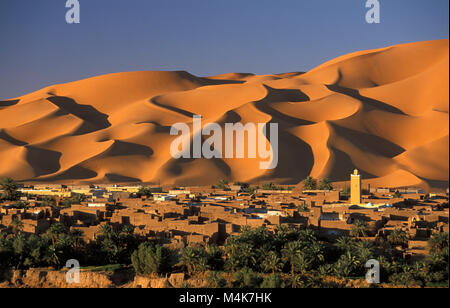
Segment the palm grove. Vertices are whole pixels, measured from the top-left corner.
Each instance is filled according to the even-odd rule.
[[[273,233],[263,227],[255,229],[244,228],[240,234],[228,238],[223,246],[209,245],[173,249],[154,241],[144,241],[135,235],[133,227],[128,224],[116,229],[110,224],[102,225],[94,241],[88,243],[84,242],[82,232],[70,229],[60,223],[53,223],[44,235],[23,234],[20,220],[13,220],[8,228],[0,232],[0,281],[3,272],[13,269],[25,269],[51,266],[58,269],[63,267],[67,259],[78,259],[83,266],[97,266],[115,264],[132,267],[137,275],[162,275],[174,272],[184,272],[191,277],[205,277],[209,287],[325,287],[330,286],[325,277],[334,277],[343,279],[362,278],[366,271],[365,265],[368,260],[375,259],[381,263],[381,281],[399,285],[412,285],[427,286],[448,284],[448,269],[449,239],[447,233],[435,234],[429,241],[430,254],[425,260],[412,263],[403,259],[401,249],[406,248],[408,241],[408,235],[402,230],[395,230],[385,238],[380,238],[373,242],[362,239],[367,233],[367,225],[361,221],[355,222],[349,237],[344,236],[334,240],[319,238],[313,230],[292,228],[281,224]],[[5,179],[0,187],[4,191],[3,199],[17,199],[17,189],[11,181]]]

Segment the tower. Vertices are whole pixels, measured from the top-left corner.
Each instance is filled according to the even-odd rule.
[[[352,175],[351,173],[351,185],[350,198],[351,204],[356,205],[361,204],[361,178],[358,170],[356,168],[353,173]]]

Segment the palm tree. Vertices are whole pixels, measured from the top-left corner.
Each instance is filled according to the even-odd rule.
[[[236,240],[235,241],[236,237],[230,237],[232,238],[228,238],[225,244],[224,248],[224,252],[226,257],[226,261],[227,265],[233,273],[240,264],[240,259],[238,253],[238,248],[239,244]]]
[[[225,244],[224,250],[226,257],[226,266],[234,272],[237,268],[251,267],[255,264],[257,264],[257,253],[254,247],[254,240],[250,231],[246,231],[239,236],[228,238]]]
[[[223,252],[218,246],[213,244],[214,245],[207,245],[206,249],[208,261],[208,265],[211,269],[216,270],[220,269],[223,265],[224,260],[223,259]]]
[[[303,287],[304,285],[303,277],[300,275],[296,275],[291,278],[291,282],[292,288]]]
[[[360,241],[355,244],[355,252],[361,262],[364,263],[371,259],[373,255],[373,244],[368,241]]]
[[[101,225],[98,230],[97,234],[106,238],[112,238],[113,236],[113,231],[112,226],[108,223]]]
[[[315,179],[310,176],[308,176],[304,181],[304,188],[307,190],[315,190],[317,187],[317,181]]]
[[[322,190],[332,190],[333,188],[331,180],[327,178],[325,178],[321,180],[319,184],[319,189]]]
[[[400,245],[403,247],[406,247],[408,243],[408,237],[405,231],[404,231],[400,229],[394,229],[387,237],[387,239],[390,244],[395,246]]]
[[[16,184],[12,178],[4,178],[0,184],[0,189],[3,190],[3,194],[5,199],[7,200],[11,200],[12,201],[17,200],[20,194],[17,190],[18,189],[18,185]]]
[[[261,264],[265,272],[270,271],[274,274],[282,269],[283,265],[282,261],[278,255],[275,251],[270,251],[263,260]]]
[[[367,234],[367,223],[364,221],[360,220],[356,220],[353,225],[350,231],[350,235],[354,237],[365,237]]]
[[[208,267],[208,260],[204,247],[196,249],[191,247],[186,247],[183,252],[180,258],[179,264],[183,266],[187,269],[188,275],[192,275],[194,273],[206,271]]]
[[[327,264],[327,263],[320,266],[319,267],[317,271],[319,277],[323,278],[330,274],[332,272],[333,268],[331,264]]]
[[[396,198],[402,198],[403,197],[401,193],[397,190],[394,194],[393,197]]]
[[[304,275],[310,268],[313,262],[313,258],[311,258],[309,254],[308,254],[303,251],[299,252],[301,253],[296,254],[294,261],[295,266],[302,275]]]
[[[282,225],[277,226],[276,233],[273,241],[276,246],[281,249],[282,246],[286,244],[286,242],[296,240],[298,240],[300,236],[301,232],[301,230],[296,228],[292,228],[286,225],[282,224]]]
[[[61,253],[58,248],[54,245],[50,245],[50,246],[48,249],[48,254],[45,258],[45,261],[57,268],[59,268],[60,264],[59,255]]]
[[[76,248],[80,247],[84,240],[83,238],[84,234],[85,233],[81,230],[77,229],[74,229],[70,231],[70,236],[74,244],[75,249]]]
[[[361,264],[361,263],[356,256],[355,256],[349,252],[348,252],[344,255],[346,260],[348,260],[348,261],[352,268],[357,266]]]
[[[439,254],[446,248],[449,246],[449,234],[444,232],[440,232],[442,233],[435,234],[432,236],[428,242],[428,245],[430,249],[430,251]]]
[[[142,196],[149,197],[152,195],[150,188],[142,186],[141,186],[136,194],[138,198],[141,198]]]
[[[322,244],[316,241],[307,246],[306,250],[310,256],[313,256],[313,259],[317,260],[319,262],[324,262],[325,258],[323,250],[324,250],[324,248]]]
[[[334,245],[336,247],[343,252],[346,252],[351,250],[353,246],[353,239],[347,236],[343,236],[339,238]]]
[[[252,244],[246,243],[240,243],[238,246],[238,250],[239,258],[241,261],[241,266],[244,267],[248,267],[252,268],[255,263],[256,265],[257,261],[255,250]]]
[[[301,253],[301,243],[297,241],[293,241],[295,242],[288,242],[282,250],[282,260],[285,262],[289,263],[291,267],[291,276],[294,277],[295,273],[295,263],[297,256],[297,255]]]
[[[57,239],[61,234],[65,234],[67,233],[67,229],[66,228],[63,224],[59,223],[54,223],[56,224],[52,224],[48,230],[46,231],[46,235],[51,239],[52,245],[54,245]]]
[[[381,268],[385,273],[387,275],[391,274],[394,270],[395,269],[393,264],[388,260],[388,258],[382,255],[377,258],[377,259],[379,262]]]
[[[196,255],[194,249],[190,247],[186,247],[183,251],[182,255],[181,255],[179,260],[179,264],[185,267],[187,270],[188,275],[191,275],[195,270],[195,265],[196,259],[195,261]]]
[[[251,227],[247,225],[243,226],[242,225],[240,232],[241,230],[241,234],[245,234],[246,233],[251,232]]]
[[[317,241],[316,235],[314,231],[310,229],[306,229],[304,230],[300,230],[298,233],[298,239],[302,244],[311,243]]]
[[[333,268],[334,272],[337,276],[342,278],[344,277],[348,277],[351,273],[352,269],[351,260],[348,259],[343,256],[336,262]]]
[[[425,279],[429,274],[428,267],[426,263],[422,261],[418,261],[413,264],[412,268],[414,275],[414,276],[422,280],[423,279]]]

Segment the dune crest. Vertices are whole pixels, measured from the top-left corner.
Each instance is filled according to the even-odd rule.
[[[371,183],[382,186],[413,186],[446,188],[448,184],[449,156],[448,148],[449,140],[449,40],[439,40],[400,45],[344,55],[321,65],[307,73],[297,72],[259,76],[247,73],[233,73],[207,77],[198,77],[186,72],[135,72],[111,74],[48,87],[21,97],[0,102],[0,177],[10,176],[17,180],[72,183],[127,182],[158,182],[164,184],[214,184],[220,179],[258,183],[265,181],[296,184],[309,175],[320,178],[328,177],[335,181],[347,180],[349,171],[358,168]],[[257,159],[172,159],[169,146],[176,136],[170,136],[170,126],[178,122],[191,124],[193,114],[203,115],[203,124],[214,122],[223,126],[228,122],[279,123],[279,164],[275,170],[259,170]]]

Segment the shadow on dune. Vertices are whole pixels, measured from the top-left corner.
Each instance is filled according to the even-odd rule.
[[[205,86],[219,85],[234,84],[242,84],[246,82],[245,80],[230,80],[222,79],[224,80],[218,79],[213,79],[205,78],[201,78],[204,87]]]
[[[128,182],[134,183],[141,182],[141,180],[136,178],[129,177],[113,173],[106,173],[104,179],[104,181],[112,183],[130,183]]]
[[[158,102],[157,101],[158,97],[155,97],[151,99],[148,102],[155,105],[161,108],[183,115],[187,117],[192,118],[195,114],[190,112],[176,107],[170,106],[165,105]]]
[[[302,92],[301,90],[297,89],[276,89],[263,84],[267,91],[267,95],[263,100],[274,103],[279,102],[303,102],[310,101],[310,100],[309,96]]]
[[[32,146],[26,146],[27,150],[26,159],[30,165],[32,167],[36,177],[57,172],[60,168],[59,160],[62,155],[60,152],[57,152],[39,148]]]
[[[297,77],[305,74],[305,72],[290,72],[286,73],[282,73],[276,74],[274,75],[281,78],[285,78],[287,79]]]
[[[33,181],[40,182],[48,183],[49,181],[53,181],[58,182],[58,181],[81,180],[85,180],[97,177],[97,173],[89,169],[79,166],[74,166],[64,171],[57,175],[47,177],[40,179],[36,179],[38,180],[33,179]]]
[[[257,182],[264,181],[268,181],[276,179],[280,179],[282,184],[296,184],[305,178],[309,175],[314,165],[314,156],[311,147],[307,143],[286,131],[281,130],[279,131],[278,150],[278,164],[276,168],[272,170],[268,170],[264,175],[254,180]],[[270,127],[270,122],[266,125]],[[270,142],[270,134],[268,139]]]
[[[138,144],[122,141],[116,139],[110,148],[100,155],[108,157],[120,156],[137,155],[141,155],[149,157],[153,155],[154,151],[150,148],[146,146]]]
[[[46,99],[51,102],[60,108],[62,112],[67,112],[68,114],[72,114],[77,117],[88,123],[88,126],[84,125],[81,129],[78,130],[77,134],[83,134],[88,133],[93,131],[107,128],[111,126],[108,120],[108,115],[102,113],[90,105],[83,105],[76,103],[76,101],[70,98],[66,97],[56,96],[53,96]]]
[[[161,171],[170,175],[176,177],[180,176],[184,174],[183,170],[186,165],[202,161],[198,159],[189,159],[181,158],[177,160],[172,159],[161,168]],[[221,159],[212,158],[207,161],[211,163],[224,175],[224,179],[231,175],[231,170],[229,166]]]
[[[155,129],[155,132],[158,133],[170,134],[171,128],[171,126],[163,125],[155,121],[143,121],[139,122],[136,122],[137,125],[142,124],[150,124],[154,125]]]
[[[386,139],[371,134],[365,133],[340,126],[334,123],[330,122],[329,123],[333,128],[336,134],[346,139],[361,150],[365,152],[373,153],[377,153],[385,157],[392,158],[405,152],[405,149],[404,149],[398,145],[391,142]]]
[[[240,115],[235,111],[233,110],[229,110],[217,121],[215,122],[217,123],[223,127],[224,127],[226,123],[237,123],[242,121],[242,119]],[[243,124],[245,124],[244,122]]]
[[[17,104],[20,100],[8,100],[4,101],[0,101],[0,108],[3,107],[7,107],[12,106]]]
[[[9,135],[4,129],[0,129],[0,139],[2,139],[14,145],[19,146],[23,146],[27,145],[27,143],[16,139]]]
[[[343,87],[336,84],[332,85],[325,85],[331,91],[349,96],[362,102],[366,106],[368,105],[377,109],[383,110],[392,113],[405,115],[405,113],[399,109],[383,102],[361,95],[358,90],[353,89],[344,87]]]
[[[333,147],[330,147],[331,154],[329,159],[326,165],[325,169],[329,171],[327,177],[335,181],[348,181],[348,170],[354,170],[356,166],[359,169],[361,174],[362,178],[367,179],[376,178],[376,176],[367,172],[362,168],[355,165],[350,156],[346,153],[340,150]]]
[[[304,125],[309,125],[314,124],[314,122],[290,116],[272,108],[271,104],[283,102],[305,102],[309,101],[309,97],[300,90],[292,89],[275,89],[265,85],[262,85],[266,88],[267,92],[266,97],[261,100],[254,102],[254,107],[261,111],[273,117],[271,123],[278,123],[280,127],[284,129]]]
[[[418,177],[422,180],[428,184],[431,188],[440,189],[447,189],[449,186],[449,181],[435,180],[434,180]]]

